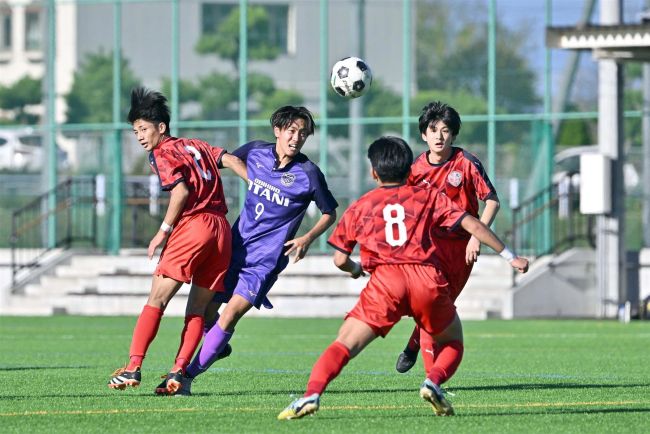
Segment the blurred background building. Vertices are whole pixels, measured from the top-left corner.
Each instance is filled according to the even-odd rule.
[[[303,104],[314,112],[318,126],[315,136],[309,139],[303,151],[322,168],[342,207],[373,186],[366,174],[365,144],[382,133],[407,137],[417,154],[425,149],[417,128],[418,111],[427,101],[444,100],[459,110],[464,123],[457,143],[479,157],[498,190],[503,205],[493,228],[512,242],[520,253],[550,261],[573,248],[594,249],[596,234],[594,217],[578,212],[579,154],[592,152],[599,139],[599,68],[590,50],[568,51],[546,46],[546,28],[600,23],[602,5],[613,1],[621,10],[620,23],[639,24],[648,5],[646,0],[534,0],[525,2],[511,0],[87,0],[0,0],[0,194],[1,208],[0,247],[34,249],[37,255],[56,247],[93,248],[115,254],[126,248],[146,246],[148,235],[159,223],[158,210],[167,204],[149,179],[147,160],[125,121],[130,88],[141,84],[159,89],[170,98],[173,134],[198,137],[231,150],[252,138],[272,140],[267,116],[281,104]],[[650,240],[643,203],[643,72],[642,63],[629,62],[621,70],[623,98],[621,131],[625,165],[624,238],[626,249],[639,254]],[[329,87],[329,69],[336,60],[349,55],[363,57],[373,69],[371,92],[357,100],[340,99]],[[226,190],[233,218],[238,212],[242,190],[237,180],[226,174]],[[18,135],[33,137],[31,145],[4,146],[3,141]],[[621,300],[600,294],[594,305],[608,304],[615,312]],[[592,287],[596,278],[592,270],[581,285]],[[28,255],[24,270],[39,262]],[[324,238],[312,251],[326,251]]]

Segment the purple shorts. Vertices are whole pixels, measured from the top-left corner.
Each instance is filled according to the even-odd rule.
[[[278,278],[278,273],[265,267],[250,267],[236,268],[231,266],[226,275],[224,284],[225,288],[225,292],[217,292],[212,300],[218,303],[227,303],[234,293],[245,299],[258,309],[262,306],[268,309],[274,308],[266,296]]]

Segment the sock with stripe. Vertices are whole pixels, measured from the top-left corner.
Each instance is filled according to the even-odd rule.
[[[436,354],[434,365],[428,373],[427,376],[431,381],[438,385],[441,385],[453,376],[461,362],[463,356],[464,348],[463,342],[458,340],[454,340],[443,344],[438,344],[435,350]]]

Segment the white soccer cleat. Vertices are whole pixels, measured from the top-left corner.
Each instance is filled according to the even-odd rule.
[[[296,399],[277,416],[278,420],[285,420],[302,418],[303,416],[315,413],[319,409],[320,395],[316,393],[309,396]]]
[[[439,386],[437,385],[427,378],[421,385],[420,394],[421,398],[431,403],[434,411],[438,416],[451,416],[455,414],[452,406],[450,402],[446,400]]]

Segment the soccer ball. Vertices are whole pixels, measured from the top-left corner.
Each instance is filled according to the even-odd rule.
[[[371,69],[364,60],[356,57],[346,57],[335,63],[332,69],[331,78],[331,84],[333,88],[340,96],[348,98],[356,98],[361,96],[367,92],[371,85],[372,79]]]

